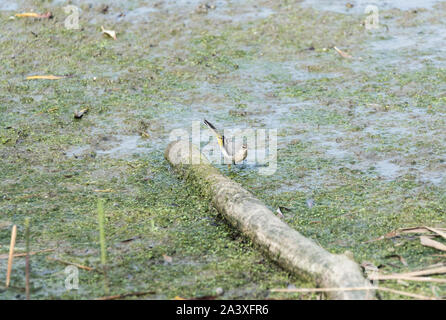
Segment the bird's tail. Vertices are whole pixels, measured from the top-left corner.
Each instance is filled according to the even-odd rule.
[[[218,143],[220,147],[223,147],[225,143],[224,142],[224,136],[219,133],[214,125],[205,119],[204,120],[204,124],[210,128],[213,131],[216,136]]]
[[[214,130],[216,130],[216,127],[211,123],[205,119],[204,120],[204,124]]]

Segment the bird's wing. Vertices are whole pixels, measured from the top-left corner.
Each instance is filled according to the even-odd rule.
[[[233,160],[234,164],[238,162],[241,162],[246,159],[247,155],[247,149],[240,148],[236,153],[233,158]]]

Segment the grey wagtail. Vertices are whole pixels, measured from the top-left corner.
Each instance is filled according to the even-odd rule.
[[[239,150],[237,150],[233,155],[228,149],[228,143],[224,136],[225,135],[220,134],[214,125],[205,119],[204,120],[204,124],[211,129],[211,130],[215,135],[222,153],[226,159],[230,160],[234,165],[239,162],[241,162],[246,159],[248,150],[247,149],[247,145],[245,144],[242,145]],[[230,164],[228,166],[230,169]]]

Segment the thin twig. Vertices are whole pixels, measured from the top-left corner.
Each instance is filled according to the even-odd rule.
[[[89,271],[94,271],[95,269],[91,267],[86,266],[75,263],[70,262],[51,257],[47,257],[47,259],[53,261],[63,263],[61,264],[71,265],[75,266],[81,269],[83,269]]]
[[[305,293],[324,292],[347,291],[355,291],[374,290],[378,290],[392,293],[424,300],[436,300],[436,298],[411,293],[392,289],[384,287],[357,287],[353,288],[308,288],[286,289],[272,289],[271,292],[278,292],[301,293]]]
[[[410,281],[425,282],[446,283],[446,279],[442,279],[429,277],[412,277],[399,274],[394,274],[392,275],[374,275],[369,276],[369,280],[403,280]]]
[[[7,270],[6,282],[5,287],[7,288],[9,287],[10,279],[12,268],[13,259],[14,255],[14,249],[16,240],[17,230],[17,226],[15,225],[13,225],[12,229],[10,246],[8,263]]]
[[[446,232],[443,232],[443,230],[431,227],[427,227],[425,228],[439,235],[445,239],[446,239]]]
[[[108,296],[97,298],[94,300],[112,300],[121,299],[126,297],[135,296],[141,296],[150,294],[154,294],[157,292],[152,291],[149,291],[145,292],[138,292],[122,294],[118,295]]]
[[[442,251],[446,251],[446,245],[445,245],[442,243],[431,239],[425,236],[420,236],[420,240],[422,245],[434,248]]]
[[[325,292],[346,291],[358,291],[371,290],[375,290],[378,288],[372,287],[354,287],[350,288],[295,288],[291,289],[285,288],[280,288],[272,289],[269,291],[274,292],[295,293],[306,293],[321,292]]]
[[[30,252],[29,253],[30,256],[33,255],[46,252],[54,251],[56,249],[44,249],[42,250],[41,250]],[[16,257],[14,258],[19,257],[26,257],[26,253],[27,255],[26,251],[25,253],[16,253],[12,256]],[[9,254],[1,254],[0,257],[0,259],[5,259],[9,257]]]
[[[399,274],[403,276],[415,277],[431,275],[440,274],[445,274],[446,272],[446,267],[440,267],[436,268],[433,268],[420,270],[406,273]]]
[[[344,52],[335,46],[332,48],[340,55],[344,58],[348,59],[352,59],[353,57],[350,55]]]
[[[30,300],[30,265],[29,250],[29,246],[30,238],[29,240],[30,234],[29,226],[30,222],[28,217],[25,220],[25,225],[26,251],[25,274],[25,286],[26,300]]]
[[[101,261],[104,277],[104,287],[105,295],[109,293],[108,279],[107,274],[106,249],[105,230],[105,216],[103,206],[103,200],[99,198],[97,206],[98,217],[99,231],[99,235],[101,254]]]
[[[444,228],[433,228],[425,226],[418,226],[416,227],[400,228],[396,230],[390,232],[386,234],[375,239],[370,240],[363,242],[365,243],[369,243],[386,239],[391,239],[403,235],[401,234],[422,233],[427,233],[432,232],[437,233],[437,234],[442,236],[446,235],[446,229]]]

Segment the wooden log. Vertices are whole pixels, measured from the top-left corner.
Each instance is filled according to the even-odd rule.
[[[358,265],[346,256],[329,253],[312,240],[305,237],[281,220],[259,200],[243,188],[239,184],[224,176],[202,155],[198,148],[187,141],[182,140],[169,143],[165,153],[165,157],[180,175],[199,187],[203,194],[211,199],[216,208],[231,224],[239,229],[243,235],[248,237],[272,259],[285,269],[305,279],[315,280],[318,286],[330,288],[352,288],[359,287],[372,288],[371,283],[364,278]],[[332,299],[373,299],[375,294],[374,290],[328,291],[327,296]]]

